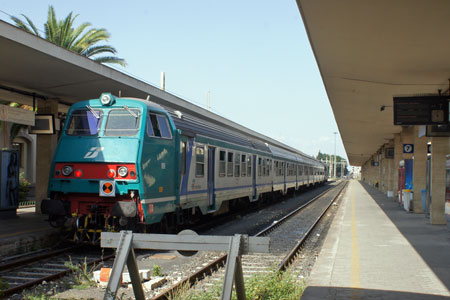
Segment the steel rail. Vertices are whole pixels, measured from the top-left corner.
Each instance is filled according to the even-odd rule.
[[[78,248],[79,246],[77,245],[61,249],[50,251],[42,254],[29,256],[30,257],[26,257],[14,260],[10,262],[2,264],[0,264],[0,271],[6,271],[23,265],[26,264],[58,255],[67,251],[71,251]]]
[[[217,269],[225,264],[227,257],[226,253],[202,268],[197,271],[193,274],[170,287],[165,290],[159,294],[151,298],[150,300],[166,300],[170,298],[177,290],[186,284],[193,285],[200,280],[207,276],[211,274],[213,269]],[[297,213],[315,201],[329,192],[330,192],[334,189],[328,189],[313,198],[306,203],[301,206],[279,220],[274,222],[266,228],[257,233],[255,236],[260,236],[266,234],[286,221],[290,217]]]
[[[73,271],[67,268],[67,270],[61,271],[47,276],[32,280],[29,281],[9,289],[8,289],[1,291],[0,289],[0,297],[4,297],[9,296],[22,291],[26,288],[39,284],[44,281],[51,281],[62,277],[71,272]],[[86,264],[89,266],[115,257],[115,254],[111,254],[89,262]],[[61,251],[58,252],[60,253],[55,254],[56,250],[51,253],[54,255],[48,255],[46,258],[50,257],[55,256],[61,253]]]
[[[348,182],[345,182],[337,194],[330,202],[313,224],[298,242],[296,245],[283,260],[278,266],[277,268],[278,272],[281,272],[285,270],[287,266],[289,266],[292,261],[311,233],[334,202],[340,195],[346,186],[347,186]]]

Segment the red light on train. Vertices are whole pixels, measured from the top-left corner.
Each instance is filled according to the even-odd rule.
[[[116,174],[116,171],[113,169],[109,169],[107,173],[107,177],[113,179],[111,178],[115,178]]]
[[[77,169],[74,173],[75,177],[80,178],[81,178],[83,173],[82,172],[80,169]]]

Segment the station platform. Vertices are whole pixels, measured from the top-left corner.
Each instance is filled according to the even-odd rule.
[[[421,214],[407,213],[392,198],[388,198],[382,193],[366,184],[351,180],[347,188],[338,211],[332,224],[320,253],[311,273],[301,300],[334,299],[417,299],[423,300],[450,299],[450,225],[431,225],[428,218]]]
[[[2,256],[6,256],[23,253],[23,252],[36,250],[43,247],[47,247],[53,245],[58,241],[58,229],[52,228],[46,220],[48,216],[40,214],[36,214],[34,206],[27,208],[21,208],[17,210],[17,217],[5,219],[0,219],[0,263]]]

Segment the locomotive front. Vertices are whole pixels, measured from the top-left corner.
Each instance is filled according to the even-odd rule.
[[[66,228],[74,241],[98,242],[101,232],[105,230],[136,229],[140,226],[144,226],[144,212],[138,196],[143,193],[139,178],[139,154],[141,150],[142,128],[145,123],[146,106],[143,102],[117,98],[110,94],[103,94],[100,98],[77,103],[71,107],[67,120],[52,163],[48,191],[49,199],[43,200],[41,207],[42,212],[49,215],[49,220],[52,226]]]

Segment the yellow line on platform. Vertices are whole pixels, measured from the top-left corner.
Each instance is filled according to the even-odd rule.
[[[351,201],[352,199],[352,249],[351,272],[351,287],[354,288],[360,288],[360,264],[359,253],[358,238],[356,224],[355,202],[355,198],[354,191],[352,188]]]

